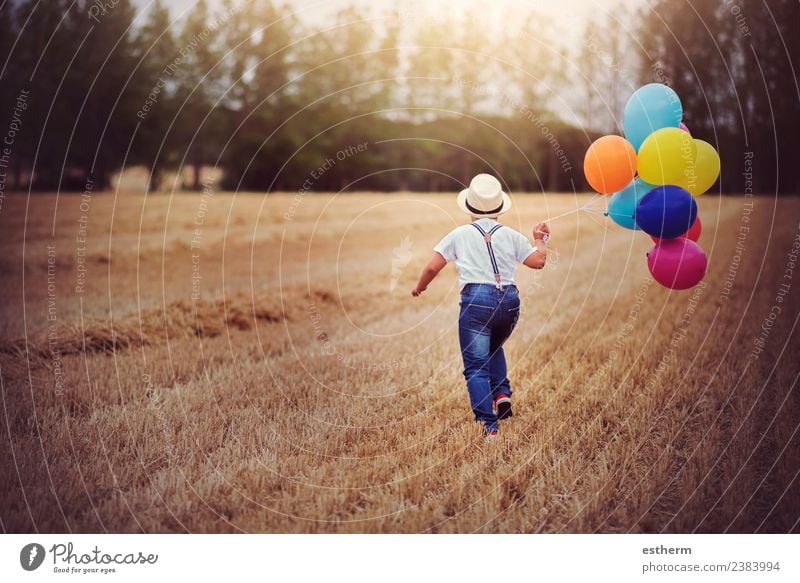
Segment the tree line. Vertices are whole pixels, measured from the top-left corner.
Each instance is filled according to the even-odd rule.
[[[723,160],[722,191],[743,191],[742,169],[747,155],[755,163],[755,189],[765,192],[799,192],[800,121],[797,67],[800,6],[795,0],[727,0],[657,1],[645,10],[618,8],[589,19],[576,43],[561,42],[565,25],[532,10],[510,16],[501,33],[488,31],[482,13],[473,5],[445,22],[413,6],[383,12],[352,4],[314,26],[285,6],[268,0],[198,2],[183,15],[172,14],[160,0],[139,15],[129,1],[5,0],[0,7],[0,133],[6,137],[7,183],[13,188],[84,190],[89,179],[97,190],[108,187],[113,173],[124,167],[146,167],[150,190],[203,187],[203,168],[221,168],[223,188],[253,190],[455,190],[477,171],[494,171],[513,191],[585,191],[582,157],[590,142],[603,133],[618,132],[625,100],[639,84],[656,81],[672,85],[683,98],[686,121],[694,134],[718,146]],[[163,184],[168,170],[191,168],[180,184]]]

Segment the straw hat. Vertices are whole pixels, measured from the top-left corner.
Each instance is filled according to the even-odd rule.
[[[457,199],[458,206],[467,214],[478,217],[494,217],[510,210],[512,203],[510,197],[503,191],[500,183],[494,176],[487,174],[479,174],[472,179],[468,188],[460,192]]]

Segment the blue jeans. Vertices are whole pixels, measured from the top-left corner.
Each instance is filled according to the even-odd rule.
[[[516,286],[506,286],[501,291],[491,284],[468,284],[462,289],[459,322],[459,337],[464,367],[464,374],[472,408],[476,419],[484,424],[487,430],[497,429],[498,420],[493,410],[493,399],[502,393],[512,396],[504,352],[502,346],[511,334],[519,318],[520,302]]]

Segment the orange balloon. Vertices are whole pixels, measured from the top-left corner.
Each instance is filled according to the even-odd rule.
[[[587,181],[594,190],[602,194],[610,194],[621,190],[633,180],[636,174],[637,164],[637,155],[632,145],[625,138],[614,135],[610,135],[599,138],[591,145],[586,154],[584,162],[584,171]]]

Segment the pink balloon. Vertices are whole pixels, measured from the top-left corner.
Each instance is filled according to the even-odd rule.
[[[676,290],[683,290],[691,288],[698,284],[703,278],[707,269],[707,259],[705,253],[697,243],[685,238],[664,240],[659,244],[654,246],[647,254],[648,267],[652,275],[657,282],[665,287]]]
[[[691,133],[688,127],[682,122],[679,125],[679,129],[691,135]]]

